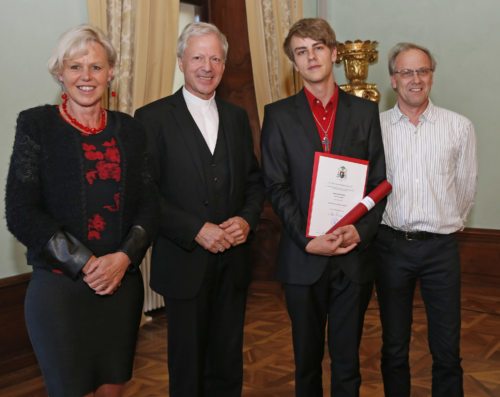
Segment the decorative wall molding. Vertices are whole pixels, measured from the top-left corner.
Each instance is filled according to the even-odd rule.
[[[460,250],[462,272],[474,274],[496,276],[500,276],[500,230],[492,229],[467,228],[457,234]]]
[[[0,347],[0,375],[18,370],[35,363],[36,362],[25,326],[24,315],[24,298],[27,286],[31,277],[31,273],[26,273],[16,276],[0,279],[0,338],[1,342]]]

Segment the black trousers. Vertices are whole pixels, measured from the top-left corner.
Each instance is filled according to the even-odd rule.
[[[169,397],[240,397],[242,389],[243,367],[242,351],[243,345],[243,332],[247,289],[235,286],[228,277],[228,269],[221,256],[215,256],[209,267],[201,289],[195,299],[173,299],[165,298],[168,334]]]
[[[295,388],[297,397],[323,397],[322,380],[322,362],[324,354],[325,336],[325,326],[328,331],[328,345],[331,362],[331,395],[337,397],[354,397],[359,396],[359,389],[361,382],[359,367],[359,346],[363,327],[364,315],[370,299],[372,288],[372,283],[364,284],[357,284],[351,281],[340,271],[328,267],[321,278],[314,285],[295,285],[285,284],[285,290],[288,312],[291,319],[296,371],[295,376]]]
[[[382,359],[381,365],[386,397],[409,397],[411,390],[409,359],[409,350],[411,334],[413,299],[417,279],[420,283],[421,293],[426,310],[428,325],[428,341],[433,361],[432,372],[432,397],[463,397],[463,373],[460,362],[460,328],[461,324],[460,305],[460,268],[458,246],[454,235],[448,235],[426,240],[406,240],[396,235],[388,229],[381,227],[375,242],[375,246],[379,259],[377,266],[377,279],[376,283],[383,333]]]

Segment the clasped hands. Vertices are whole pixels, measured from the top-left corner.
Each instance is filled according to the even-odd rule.
[[[239,216],[235,216],[218,225],[208,222],[206,222],[200,230],[195,238],[196,242],[205,249],[215,254],[221,252],[223,252],[233,246],[236,246],[245,242],[250,231],[250,227],[246,220]]]
[[[326,256],[334,256],[346,254],[354,249],[361,240],[359,234],[353,225],[346,225],[339,228],[330,233],[313,238],[307,245],[305,249],[307,253]]]
[[[83,280],[99,295],[111,295],[118,289],[121,284],[121,281],[127,269],[131,262],[128,256],[122,252],[116,252],[99,257],[92,256],[85,265],[82,270],[84,276]]]

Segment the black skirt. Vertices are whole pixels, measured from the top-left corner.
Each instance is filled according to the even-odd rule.
[[[119,288],[113,295],[103,296],[97,295],[80,277],[76,280],[45,270],[35,268],[27,290],[25,301],[25,317],[29,335],[45,381],[49,397],[80,397],[96,389],[103,384],[121,384],[131,379],[137,336],[143,304],[143,284],[140,272],[126,273]]]

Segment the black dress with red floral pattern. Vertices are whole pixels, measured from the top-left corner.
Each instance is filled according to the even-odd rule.
[[[118,112],[107,112],[107,127],[97,135],[85,136],[64,120],[56,106],[48,105],[23,111],[19,116],[16,129],[16,139],[9,171],[6,200],[9,227],[16,237],[28,247],[27,258],[33,269],[25,300],[25,314],[27,329],[50,397],[84,396],[103,384],[122,384],[131,378],[138,330],[141,317],[143,298],[143,280],[135,262],[121,280],[121,285],[114,294],[101,296],[88,286],[82,276],[54,270],[72,268],[46,254],[45,249],[48,239],[57,232],[67,233],[98,257],[119,251],[131,228],[135,225],[143,227],[151,237],[155,235],[157,214],[155,190],[147,171],[145,133],[141,124],[128,115]]]
[[[85,190],[86,194],[88,227],[87,234],[88,246],[94,253],[101,255],[105,253],[108,247],[118,245],[120,236],[120,192],[121,168],[120,153],[116,138],[112,134],[112,126],[108,126],[104,131],[97,135],[81,136],[81,146],[84,160]]]

